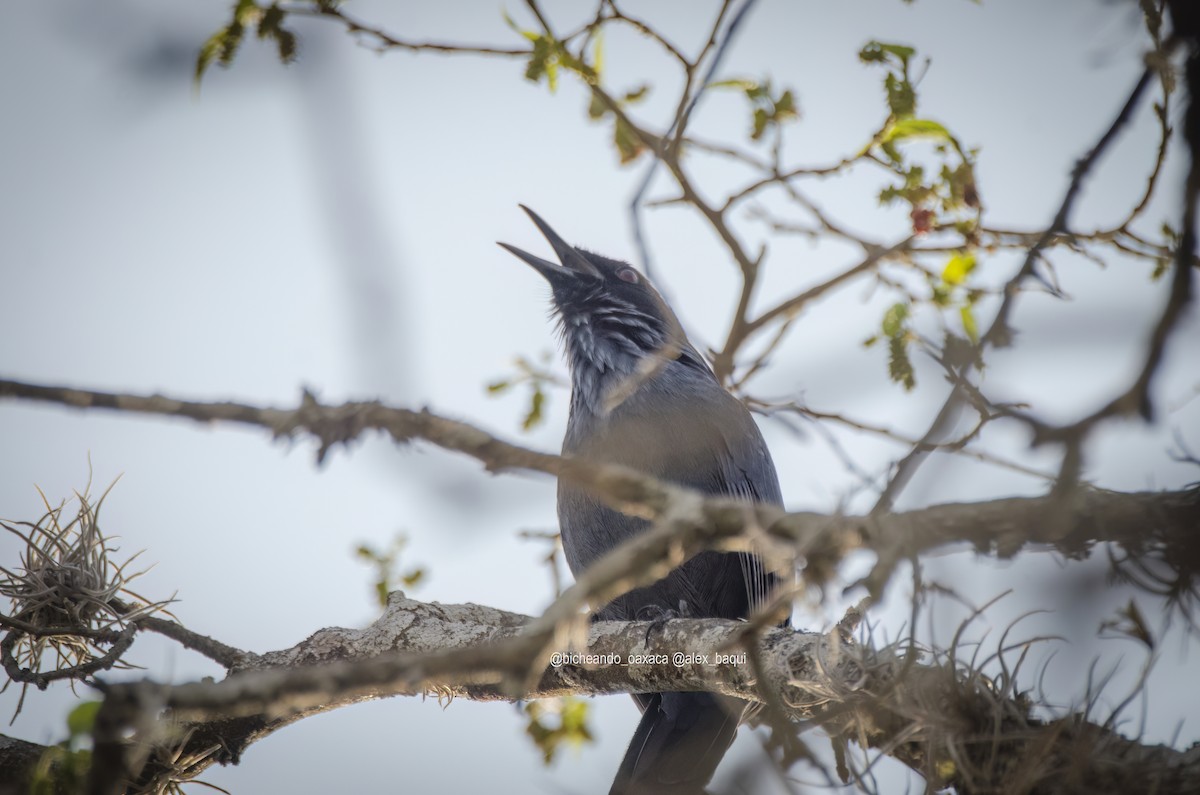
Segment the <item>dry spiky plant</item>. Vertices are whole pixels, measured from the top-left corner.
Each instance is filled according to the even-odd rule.
[[[133,667],[121,658],[133,641],[136,620],[163,610],[173,599],[152,602],[129,589],[129,583],[147,570],[128,572],[139,552],[120,563],[112,557],[118,551],[100,529],[98,513],[112,485],[93,503],[90,496],[90,480],[84,490],[54,507],[39,488],[46,511],[37,521],[0,521],[0,526],[24,541],[20,565],[15,571],[0,566],[0,595],[12,600],[8,615],[0,614],[0,624],[7,630],[0,644],[0,657],[10,682],[22,682],[23,694],[15,712],[20,713],[25,691],[31,683],[41,689],[57,679],[85,681],[98,670]],[[63,523],[71,503],[78,503],[73,518]]]

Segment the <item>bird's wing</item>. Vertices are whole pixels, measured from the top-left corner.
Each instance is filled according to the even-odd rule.
[[[754,502],[782,505],[781,492],[775,468],[766,444],[748,411],[733,397],[727,395],[729,401],[737,405],[722,413],[730,421],[718,430],[722,441],[708,480],[700,487],[706,492]],[[736,597],[740,585],[750,613],[767,604],[771,593],[778,585],[778,577],[764,565],[762,558],[756,554],[740,552],[722,555],[711,563],[717,570],[708,572],[726,589],[725,599]]]

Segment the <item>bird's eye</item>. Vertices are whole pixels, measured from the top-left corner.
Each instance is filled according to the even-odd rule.
[[[617,272],[617,277],[623,281],[635,284],[639,282],[639,276],[637,272],[631,268],[624,268]]]

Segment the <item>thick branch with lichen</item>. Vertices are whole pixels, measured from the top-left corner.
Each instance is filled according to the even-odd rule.
[[[484,700],[708,689],[757,702],[769,686],[796,732],[809,725],[823,726],[839,743],[848,740],[885,751],[926,776],[935,785],[955,785],[962,791],[998,791],[1024,781],[1035,791],[1052,791],[1071,775],[1095,782],[1092,792],[1119,792],[1131,782],[1150,781],[1163,793],[1190,792],[1200,780],[1199,751],[1180,752],[1123,738],[1101,725],[1075,717],[1047,721],[1031,718],[1027,703],[975,671],[958,669],[951,660],[906,658],[904,646],[873,650],[851,642],[841,627],[829,635],[774,629],[752,632],[744,622],[676,619],[651,632],[647,623],[599,622],[526,685],[511,673],[530,666],[529,617],[477,605],[425,604],[394,592],[379,620],[363,630],[324,629],[292,648],[251,657],[224,680],[168,686],[146,681],[107,686],[104,717],[110,726],[147,727],[137,739],[173,746],[170,766],[158,755],[130,773],[138,791],[149,791],[164,780],[194,777],[214,762],[234,760],[249,744],[303,717],[366,699],[397,695],[426,695]],[[758,681],[745,653],[749,645],[757,654],[763,681]],[[164,709],[166,719],[147,724],[144,717]],[[98,737],[97,760],[103,768],[103,738]],[[1060,763],[1067,758],[1083,759],[1068,770]],[[93,779],[93,792],[111,791]]]
[[[937,506],[905,513],[863,517],[819,515],[706,497],[626,469],[540,453],[503,442],[472,426],[434,415],[368,403],[322,406],[309,395],[293,410],[230,403],[204,403],[0,381],[0,396],[263,427],[277,436],[311,435],[319,441],[319,456],[374,429],[401,441],[423,440],[473,456],[491,470],[522,469],[556,474],[587,486],[615,507],[646,517],[653,527],[592,566],[537,620],[469,606],[486,614],[471,630],[459,625],[453,637],[423,634],[411,624],[421,607],[405,602],[404,648],[382,639],[383,623],[363,633],[325,630],[295,650],[256,657],[221,645],[214,654],[234,673],[222,683],[167,687],[149,683],[106,687],[105,705],[96,723],[95,792],[135,770],[149,777],[163,775],[161,764],[126,744],[126,733],[132,729],[163,743],[182,742],[169,773],[194,775],[217,759],[234,757],[249,743],[307,715],[365,698],[427,690],[480,698],[704,688],[758,700],[758,682],[766,681],[791,720],[815,721],[862,744],[880,747],[936,781],[984,775],[967,749],[947,744],[962,731],[934,733],[937,743],[909,741],[925,701],[908,687],[831,689],[796,683],[796,671],[832,671],[827,660],[796,664],[797,645],[821,643],[817,636],[769,630],[760,625],[716,622],[699,629],[685,622],[647,640],[642,625],[588,626],[580,609],[651,581],[703,549],[745,549],[750,543],[777,555],[802,557],[807,582],[824,585],[848,551],[873,549],[878,561],[864,583],[874,594],[882,590],[898,564],[923,551],[969,541],[980,551],[1006,556],[1038,543],[1077,555],[1101,540],[1119,544],[1133,560],[1155,559],[1175,572],[1183,599],[1192,600],[1200,556],[1191,531],[1200,523],[1200,490],[1142,494],[1077,491],[1069,502],[1049,497]],[[593,654],[630,654],[639,639],[649,654],[663,649],[713,655],[759,643],[755,666],[720,673],[694,666],[689,674],[654,666],[544,668],[558,651],[587,648]],[[200,650],[211,647],[200,636],[142,622]],[[1035,724],[1005,707],[1006,720],[1018,722],[1024,738]],[[348,648],[370,648],[372,660],[351,662],[344,655]],[[932,675],[930,687],[955,688],[957,679]],[[177,729],[148,717],[169,708]],[[811,693],[818,692],[827,711],[815,709]],[[984,705],[1009,704],[1007,697],[984,699]],[[449,608],[438,607],[439,620],[449,620]],[[31,629],[9,622],[10,634]],[[1120,740],[1102,732],[1103,744]],[[889,707],[887,698],[910,700]],[[863,680],[861,672],[839,681]]]

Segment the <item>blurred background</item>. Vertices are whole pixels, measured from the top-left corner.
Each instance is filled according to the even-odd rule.
[[[637,263],[627,208],[648,164],[619,165],[608,125],[588,121],[585,89],[565,75],[555,93],[524,79],[522,60],[370,51],[333,23],[296,20],[300,57],[284,68],[271,48],[248,37],[232,69],[211,68],[198,90],[192,81],[198,47],[229,18],[229,2],[65,1],[6,5],[0,17],[0,374],[7,378],[106,390],[291,407],[306,386],[325,402],[374,398],[468,420],[512,442],[556,451],[566,420],[566,392],[550,389],[543,423],[521,430],[531,395],[524,383],[492,396],[486,385],[513,378],[517,356],[564,376],[542,279],[493,243],[499,239],[548,257],[548,247],[516,204],[531,205],[571,243]],[[324,626],[362,626],[376,617],[371,570],[353,555],[360,542],[384,548],[399,531],[408,535],[400,564],[429,570],[412,597],[538,613],[553,597],[544,543],[520,539],[519,530],[555,531],[553,480],[537,475],[488,476],[476,462],[419,443],[401,449],[373,437],[336,451],[318,468],[309,442],[274,442],[258,431],[7,401],[0,403],[0,518],[33,519],[43,511],[35,484],[56,501],[91,480],[96,493],[121,476],[102,508],[102,527],[154,568],[134,584],[148,598],[178,597],[172,612],[191,629],[254,652],[289,647]],[[1140,73],[1147,40],[1136,3],[936,0],[803,4],[762,1],[748,15],[717,77],[766,77],[795,90],[802,118],[787,130],[789,161],[820,166],[859,150],[884,117],[880,74],[856,56],[869,39],[906,43],[931,60],[920,82],[921,114],[947,123],[978,156],[977,175],[989,225],[1033,231],[1049,224],[1074,163],[1109,124]],[[239,767],[210,769],[202,779],[240,793],[350,791],[584,793],[606,789],[638,718],[627,697],[591,700],[594,742],[543,765],[518,706],[394,698],[307,719],[251,747]],[[1144,262],[1054,256],[1066,300],[1033,293],[1020,302],[1017,345],[990,358],[984,385],[1059,422],[1089,413],[1130,382],[1167,292]],[[1135,683],[1147,654],[1126,638],[1097,639],[1097,628],[1131,597],[1104,584],[1104,561],[1069,562],[1037,552],[1001,564],[960,551],[931,558],[924,573],[976,604],[1016,589],[972,627],[979,638],[1033,607],[1051,611],[1022,624],[1028,634],[1061,633],[1043,683],[1061,709],[1081,703],[1085,668],[1098,656],[1117,672],[1102,703],[1117,704]],[[862,282],[813,305],[750,391],[921,434],[947,393],[929,364],[917,361],[918,388],[910,394],[888,380],[882,347],[863,348],[893,297]],[[1196,479],[1196,468],[1172,459],[1176,436],[1200,450],[1200,363],[1193,306],[1154,385],[1160,421],[1107,424],[1088,444],[1086,478],[1109,489],[1177,488]],[[647,212],[646,234],[656,277],[699,349],[721,343],[740,279],[725,250],[695,213],[671,206]],[[875,475],[906,451],[878,438],[761,418],[790,509],[863,510],[873,501],[842,456]],[[495,2],[395,3],[361,1],[346,9],[404,38],[524,47]],[[1200,690],[1177,686],[1195,644],[1177,623],[1159,647],[1156,675],[1123,731],[1183,747],[1200,737]],[[1147,103],[1089,180],[1073,226],[1086,231],[1126,215],[1154,163],[1156,123]],[[958,458],[936,457],[923,467],[897,507],[1044,493],[1043,480]],[[656,129],[672,116],[680,76],[648,40],[627,32],[605,38],[606,83],[618,90],[653,85],[636,115]],[[878,173],[822,182],[817,198],[847,228],[881,241],[900,240],[911,226],[905,209],[878,207]],[[846,244],[774,237],[760,307],[857,261]],[[630,7],[690,53],[700,47],[717,4],[650,1]],[[66,685],[31,693],[9,733],[39,743],[59,741],[74,697]],[[187,681],[222,671],[173,644],[146,636],[131,657],[156,679]],[[750,122],[744,100],[730,92],[704,100],[694,130],[710,139],[744,141]],[[981,443],[1034,469],[1056,471],[1054,450],[1030,450],[1024,430],[990,425]],[[737,772],[767,769],[759,735],[744,730],[713,789],[738,792]],[[880,639],[905,633],[910,585],[902,574],[871,618]],[[797,626],[825,630],[862,593],[832,591],[796,611]],[[1172,155],[1144,228],[1177,221],[1182,159]],[[920,632],[945,642],[965,613],[950,601],[927,614]],[[587,21],[592,3],[547,1],[543,8],[560,31]],[[717,160],[697,167],[698,180],[713,196],[745,179]],[[1020,259],[1000,254],[980,264],[986,283],[1003,284]],[[733,216],[752,252],[770,231],[743,212]],[[887,761],[876,770],[888,792],[904,785],[906,772]],[[0,536],[0,566],[15,566],[20,545]],[[1156,628],[1164,623],[1161,604],[1137,597]],[[522,27],[535,26],[516,2],[505,8]],[[760,771],[757,791],[785,791]],[[0,697],[0,713],[16,708],[14,688]],[[650,196],[671,195],[661,174]],[[869,561],[849,565],[847,583]]]

